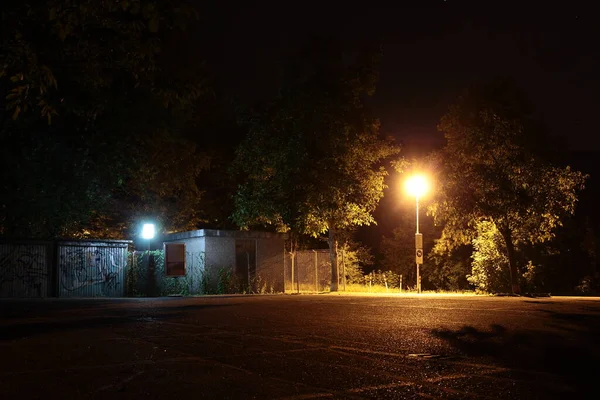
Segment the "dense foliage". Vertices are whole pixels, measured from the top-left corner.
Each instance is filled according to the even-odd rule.
[[[0,184],[3,195],[0,201],[0,235],[9,236],[44,237],[66,236],[123,237],[137,218],[150,216],[160,219],[165,229],[194,227],[200,195],[195,179],[201,169],[208,165],[207,157],[201,157],[195,145],[186,135],[190,130],[191,115],[206,87],[198,68],[188,69],[181,58],[186,54],[174,45],[186,22],[194,18],[194,10],[181,1],[134,1],[52,0],[45,2],[24,2],[10,1],[3,3],[0,51],[0,106],[2,113],[0,124],[0,168],[11,173]]]
[[[557,228],[561,226],[565,218],[574,213],[578,191],[582,189],[586,178],[583,174],[568,167],[557,167],[550,164],[536,148],[542,145],[537,127],[533,122],[526,106],[517,90],[505,81],[495,81],[470,88],[442,119],[439,127],[444,133],[447,143],[437,155],[437,165],[439,176],[438,196],[430,211],[437,221],[444,226],[443,236],[435,246],[438,253],[475,240],[475,267],[481,270],[482,264],[477,262],[494,263],[492,248],[483,244],[487,240],[502,238],[500,252],[506,254],[512,293],[520,293],[520,279],[526,264],[521,263],[517,254],[524,246],[547,242],[554,237]]]
[[[374,91],[377,59],[374,55],[360,61],[356,67],[344,68],[340,59],[322,58],[322,49],[319,45],[308,74],[304,68],[301,75],[295,74],[291,84],[282,90],[281,95],[248,118],[248,136],[237,149],[234,169],[241,177],[235,200],[234,221],[242,227],[271,225],[279,230],[314,236],[328,234],[332,269],[332,290],[337,290],[337,233],[358,226],[376,223],[372,214],[383,194],[387,172],[381,163],[398,152],[398,148],[379,134],[379,123],[366,112],[362,98]],[[330,58],[336,49],[330,47],[326,53]]]

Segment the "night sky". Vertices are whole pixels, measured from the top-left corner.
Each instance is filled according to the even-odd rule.
[[[555,148],[565,153],[564,159],[573,166],[595,176],[598,169],[594,152],[600,151],[600,136],[598,130],[600,51],[600,25],[592,5],[571,1],[552,4],[538,1],[516,7],[504,1],[477,1],[433,0],[412,2],[418,5],[384,6],[385,2],[298,2],[295,6],[287,2],[250,2],[242,7],[232,2],[222,2],[212,6],[201,5],[202,14],[198,29],[199,57],[205,59],[217,90],[246,104],[275,96],[279,82],[279,66],[293,50],[315,34],[336,37],[350,49],[360,49],[367,45],[381,45],[384,52],[380,81],[372,105],[375,113],[382,121],[382,133],[392,135],[403,144],[403,155],[419,157],[442,145],[444,137],[436,128],[440,118],[462,90],[475,80],[501,76],[513,79],[526,93],[540,122],[544,124]],[[391,174],[384,197],[374,215],[379,225],[360,229],[357,238],[377,251],[381,235],[389,235],[399,223],[402,213],[414,213],[414,204],[401,193],[398,174]],[[597,178],[588,180],[585,196],[593,196],[586,202],[592,205],[599,191]]]
[[[296,2],[248,2],[244,7],[229,1],[209,6],[200,3],[201,17],[197,33],[203,45],[199,51],[214,76],[216,87],[227,95],[247,103],[274,96],[278,83],[278,66],[287,54],[313,34],[334,35],[352,49],[367,44],[383,45],[384,57],[378,91],[373,100],[373,108],[382,121],[382,132],[392,135],[405,144],[405,155],[420,154],[443,142],[436,126],[440,118],[462,89],[475,79],[502,75],[514,78],[526,92],[538,115],[559,147],[571,150],[600,150],[597,119],[600,63],[599,28],[597,16],[590,5],[580,5],[576,2],[558,2],[554,5],[542,2],[524,7],[507,7],[507,2],[487,1],[474,2],[437,0],[413,2],[419,6],[377,6],[375,2]]]

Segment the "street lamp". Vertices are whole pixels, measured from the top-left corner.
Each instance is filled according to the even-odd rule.
[[[147,223],[143,224],[141,235],[143,239],[145,239],[150,240],[154,238],[156,231],[155,225],[151,223]]]
[[[154,238],[156,234],[156,228],[155,224],[151,223],[144,223],[142,226],[142,230],[140,235],[142,239],[148,240],[148,248],[147,252],[148,260],[148,276],[153,277],[148,284],[147,291],[150,296],[154,296],[155,291],[154,272],[154,258],[150,251],[151,246],[151,242]]]
[[[141,236],[142,238],[147,240],[148,242],[148,254],[150,254],[151,240],[155,237],[156,231],[156,229],[155,224],[151,223],[144,223],[142,227]]]
[[[428,191],[429,187],[427,180],[423,175],[415,175],[406,180],[406,189],[410,195],[414,196],[416,200],[416,232],[415,236],[416,258],[416,276],[417,292],[421,294],[421,288],[420,267],[423,263],[423,240],[422,235],[419,231],[419,198],[423,196]]]

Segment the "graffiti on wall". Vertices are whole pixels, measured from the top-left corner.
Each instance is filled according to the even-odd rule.
[[[98,290],[103,295],[120,295],[119,291],[122,290],[122,271],[126,263],[121,256],[122,249],[105,247],[64,247],[60,252],[59,270],[61,275],[60,280],[62,289],[71,292],[84,288],[88,288],[88,291]]]
[[[45,252],[45,247],[41,245],[0,245],[0,297],[9,296],[42,296],[46,294],[48,275]]]

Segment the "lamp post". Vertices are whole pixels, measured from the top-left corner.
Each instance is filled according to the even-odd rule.
[[[409,178],[406,182],[406,188],[409,193],[416,198],[416,231],[415,235],[416,265],[416,280],[417,292],[421,294],[421,286],[420,267],[423,263],[423,239],[422,235],[419,231],[419,198],[423,196],[428,190],[428,183],[424,176],[420,175],[416,175]]]
[[[156,226],[152,223],[144,223],[142,227],[141,235],[142,239],[148,240],[148,248],[147,252],[148,256],[148,266],[147,271],[148,281],[148,285],[147,289],[150,296],[154,296],[155,283],[154,280],[154,260],[150,252],[151,240],[155,237],[156,231]]]
[[[148,253],[150,250],[150,244],[152,239],[154,238],[156,231],[155,225],[151,223],[144,223],[142,227],[141,237],[144,239],[148,240]]]

